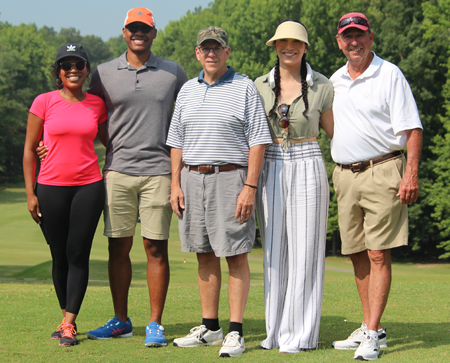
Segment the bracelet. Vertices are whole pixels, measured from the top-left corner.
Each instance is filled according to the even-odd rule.
[[[244,183],[244,186],[247,186],[254,189],[257,189],[257,186],[252,185]]]

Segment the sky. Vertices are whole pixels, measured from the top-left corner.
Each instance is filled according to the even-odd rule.
[[[0,21],[14,25],[34,23],[40,28],[44,26],[53,27],[57,32],[62,27],[66,28],[73,27],[79,30],[81,35],[96,35],[106,41],[111,37],[120,35],[127,11],[135,7],[142,6],[152,10],[157,29],[163,29],[170,21],[179,19],[189,11],[193,12],[196,7],[206,8],[214,0],[171,0],[149,1],[103,0],[74,0],[70,1],[54,0],[2,0],[0,7]]]

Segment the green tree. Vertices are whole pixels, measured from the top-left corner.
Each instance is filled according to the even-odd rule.
[[[53,88],[48,65],[52,63],[53,51],[47,44],[43,36],[34,24],[14,26],[7,23],[0,23],[0,130],[0,183],[12,182],[21,178],[22,170],[22,157],[28,111],[34,98],[39,94]]]
[[[433,218],[440,231],[441,242],[438,247],[443,248],[445,252],[439,258],[450,258],[450,202],[449,198],[450,192],[450,166],[449,162],[450,158],[450,57],[450,0],[426,1],[422,6],[426,17],[422,27],[426,30],[424,37],[425,41],[442,44],[445,49],[439,58],[441,65],[447,69],[446,76],[446,82],[442,92],[444,111],[440,117],[443,127],[444,134],[439,133],[433,138],[434,144],[431,148],[436,157],[432,164],[433,171],[436,177],[428,183],[429,189],[430,203],[434,208]]]
[[[122,35],[122,34],[116,37],[111,37],[106,43],[106,44],[109,48],[112,54],[112,58],[114,58],[118,57],[122,54],[127,50],[127,45]]]

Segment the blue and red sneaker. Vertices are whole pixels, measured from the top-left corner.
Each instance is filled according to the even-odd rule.
[[[150,324],[146,326],[146,333],[145,346],[150,347],[156,347],[167,346],[167,340],[165,336],[165,332],[164,327],[156,322],[151,322]]]
[[[131,322],[128,317],[126,323],[120,321],[116,316],[108,321],[105,325],[98,328],[94,330],[88,332],[87,337],[95,340],[99,339],[124,338],[133,336],[132,330],[132,326]]]

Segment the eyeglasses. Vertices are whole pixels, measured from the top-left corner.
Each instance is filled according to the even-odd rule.
[[[132,33],[136,33],[140,30],[144,33],[146,34],[150,32],[153,28],[151,26],[144,24],[139,24],[131,23],[124,28],[126,28]]]
[[[209,55],[209,54],[212,50],[214,54],[217,55],[221,55],[223,52],[225,48],[223,47],[208,48],[206,47],[198,47],[199,51],[204,55]]]
[[[357,25],[360,25],[370,27],[370,26],[367,20],[361,17],[357,17],[359,16],[355,17],[351,17],[343,19],[338,23],[338,29],[340,29],[352,23],[352,22]]]
[[[282,116],[279,121],[279,127],[283,129],[287,129],[288,128],[290,123],[289,122],[288,112],[289,112],[290,105],[282,104],[278,107],[279,114],[280,113]]]
[[[88,62],[83,61],[79,60],[81,61],[73,62],[65,61],[60,63],[61,69],[67,72],[67,71],[71,71],[74,66],[77,71],[83,71],[86,67],[86,63]]]

